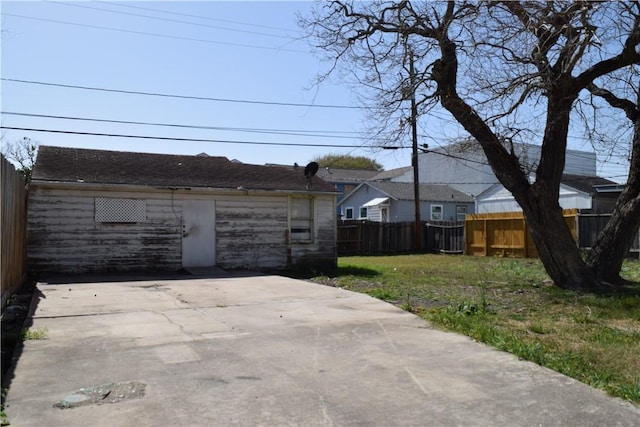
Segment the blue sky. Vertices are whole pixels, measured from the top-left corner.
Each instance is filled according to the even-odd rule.
[[[313,83],[318,73],[326,68],[312,53],[296,22],[296,13],[306,14],[313,4],[309,2],[226,2],[210,1],[188,2],[69,2],[1,1],[2,47],[1,78],[44,83],[48,85],[2,80],[1,85],[2,126],[63,131],[263,143],[307,144],[303,147],[214,142],[173,141],[11,130],[2,130],[3,141],[13,141],[28,137],[42,144],[112,150],[193,154],[204,152],[250,163],[304,164],[320,154],[363,155],[374,159],[388,169],[410,165],[410,150],[373,150],[367,146],[365,115],[348,87],[335,79],[315,87]],[[466,134],[450,120],[426,117],[421,119],[421,128],[428,129],[431,139],[423,142],[444,141]],[[33,117],[39,115],[222,128],[227,129],[200,129]],[[130,94],[55,86],[51,84],[230,100],[234,102]],[[626,173],[623,166],[609,163],[600,165],[599,174],[612,178]],[[591,150],[583,145],[569,142],[571,148]],[[300,106],[281,106],[272,103],[304,104]],[[316,145],[344,145],[348,147],[320,147]],[[31,114],[26,116],[7,113]]]
[[[6,79],[165,94],[234,100],[318,105],[357,106],[348,88],[334,81],[315,87],[314,78],[324,66],[313,56],[296,23],[296,13],[304,13],[312,4],[306,2],[21,2],[2,1],[2,77]],[[363,112],[356,108],[300,107],[238,102],[221,102],[85,90],[4,80],[2,84],[2,112],[241,129],[234,131],[146,126],[33,117],[2,114],[3,126],[84,132],[219,140],[310,144],[308,147],[273,146],[204,142],[144,140],[140,139],[3,130],[3,140],[12,141],[26,136],[42,144],[128,151],[195,154],[204,152],[250,163],[304,164],[317,155],[332,154],[364,155],[375,159],[389,169],[410,164],[410,150],[394,151],[371,150],[361,132],[365,127]],[[288,135],[258,132],[264,128],[288,133],[312,133],[319,136]],[[348,145],[346,148],[313,147],[320,144]]]

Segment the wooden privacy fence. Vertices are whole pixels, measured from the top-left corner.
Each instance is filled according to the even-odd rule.
[[[578,243],[580,248],[589,249],[592,247],[596,240],[599,233],[603,230],[610,218],[612,214],[584,214],[580,213],[577,218],[578,220]],[[637,230],[629,255],[630,256],[634,256],[640,258],[640,230]]]
[[[423,252],[452,253],[463,253],[478,256],[519,257],[537,257],[538,254],[521,211],[507,213],[467,214],[465,224],[455,223],[423,223]],[[339,256],[385,254],[415,253],[414,240],[414,222],[389,223],[355,220],[338,222],[337,248]],[[562,211],[566,221],[578,246],[585,249],[590,249],[599,234],[612,214],[580,214],[576,208]],[[640,230],[636,236],[629,255],[640,257]]]
[[[479,256],[526,257],[537,257],[538,253],[530,234],[522,212],[506,212],[503,213],[467,214],[465,222],[466,248],[465,254]],[[577,241],[577,209],[568,209],[563,211],[563,215],[573,236]]]
[[[25,180],[1,154],[1,180],[0,184],[1,214],[1,259],[0,270],[1,276],[0,280],[1,298],[2,307],[4,307],[7,298],[20,287],[25,273],[26,255],[26,197]]]
[[[354,255],[394,254],[415,252],[415,222],[386,223],[362,220],[346,220],[338,222],[337,233],[337,248],[339,256]],[[423,252],[463,253],[464,248],[464,225],[460,223],[422,223],[423,230],[422,237]]]

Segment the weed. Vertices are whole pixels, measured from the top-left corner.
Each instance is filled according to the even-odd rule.
[[[22,338],[25,340],[40,340],[48,338],[48,329],[46,328],[36,328],[34,329],[23,329],[22,332]]]

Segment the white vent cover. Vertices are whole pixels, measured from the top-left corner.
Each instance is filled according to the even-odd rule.
[[[142,199],[112,198],[95,198],[95,221],[107,223],[134,223],[146,221],[146,200]]]

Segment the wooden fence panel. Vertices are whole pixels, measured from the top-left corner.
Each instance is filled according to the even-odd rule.
[[[26,265],[26,193],[24,177],[17,172],[13,166],[0,154],[1,180],[0,184],[1,216],[1,239],[0,246],[1,250],[0,277],[1,303],[3,308],[8,297],[18,289],[22,283],[24,277]]]
[[[415,253],[415,222],[388,223],[369,221],[352,220],[338,222],[338,236],[337,247],[339,256],[356,255]],[[423,223],[423,252],[463,253],[464,249],[464,224],[453,225],[449,223]]]
[[[598,235],[604,228],[611,217],[611,214],[579,214],[576,218],[577,222],[578,236],[579,236],[578,240],[580,248],[589,249],[592,247],[596,240]],[[633,256],[640,257],[640,229],[636,233],[632,246],[628,255]]]
[[[499,213],[475,214],[468,214],[465,221],[466,245],[466,254],[478,256],[523,257],[537,257],[538,255],[535,245],[532,239],[522,212],[501,212]],[[575,240],[578,236],[576,215],[577,209],[569,209],[562,212]]]

